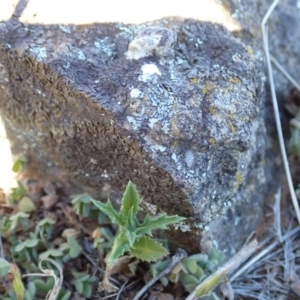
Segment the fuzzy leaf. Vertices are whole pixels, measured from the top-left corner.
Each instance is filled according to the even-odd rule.
[[[81,246],[79,245],[75,239],[73,240],[76,241],[72,243],[70,242],[69,242],[70,246],[70,248],[69,255],[73,258],[75,258],[79,256],[82,250]],[[69,241],[70,237],[68,240]]]
[[[31,248],[36,247],[39,241],[38,239],[29,239],[25,241],[27,243],[25,243],[27,248]]]
[[[117,224],[120,226],[124,225],[124,223],[120,215],[113,207],[109,199],[106,204],[103,203],[99,201],[92,199],[91,200],[95,206],[103,212],[111,219],[112,223]]]
[[[36,207],[34,203],[29,197],[25,196],[20,200],[20,201],[18,205],[19,211],[27,213],[32,211],[36,209]]]
[[[148,235],[152,236],[152,230],[159,229],[167,229],[167,226],[173,224],[177,223],[185,219],[185,218],[177,216],[178,215],[172,216],[168,216],[165,214],[163,214],[156,217],[152,218],[147,215],[145,218],[144,222],[141,224],[140,228],[137,229],[136,232],[138,235],[148,234]]]
[[[191,259],[185,258],[187,259],[185,259],[181,262],[184,267],[184,268],[186,272],[187,273],[189,273],[194,274],[197,270],[197,266],[198,268],[196,261],[197,260]]]
[[[135,242],[133,246],[130,249],[130,253],[131,257],[135,257],[144,261],[156,261],[168,254],[167,250],[160,244],[151,238],[144,236],[143,236]]]
[[[131,208],[132,210],[133,215],[135,215],[137,214],[139,210],[139,206],[140,200],[137,189],[136,190],[135,184],[134,186],[130,180],[123,195],[121,207],[121,209],[120,211],[123,216],[128,217],[130,213]]]
[[[72,200],[72,204],[76,204],[74,203],[79,202],[87,204],[91,202],[91,200],[92,200],[90,195],[86,193],[82,193],[84,194],[79,194],[71,196]]]
[[[197,268],[193,275],[200,280],[201,279],[203,278],[204,273],[201,267],[197,266]]]
[[[11,265],[8,261],[3,258],[0,257],[0,277],[4,277],[8,272]]]
[[[18,158],[13,165],[12,170],[13,172],[17,173],[17,172],[25,170],[26,160],[27,159],[22,158]]]
[[[127,238],[125,234],[122,230],[120,230],[114,241],[113,247],[111,252],[107,260],[108,263],[114,262],[115,261],[126,252],[129,250],[130,246]]]
[[[199,282],[199,280],[194,276],[190,274],[181,273],[180,275],[180,279],[183,283],[184,285],[193,284],[197,285]]]

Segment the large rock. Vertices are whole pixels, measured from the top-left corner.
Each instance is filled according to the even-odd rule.
[[[266,178],[270,177],[270,168],[265,159],[267,136],[263,119],[265,103],[263,63],[262,51],[258,48],[260,35],[250,30],[231,33],[220,25],[188,19],[168,18],[143,24],[131,25],[116,23],[107,23],[84,25],[44,25],[20,23],[16,18],[0,23],[0,109],[12,142],[14,152],[25,154],[48,175],[54,167],[61,169],[84,190],[101,199],[109,197],[117,203],[128,180],[133,180],[143,197],[143,208],[151,213],[164,212],[188,217],[187,222],[172,233],[173,242],[184,246],[191,251],[210,247],[211,242],[224,251],[235,252],[249,234],[256,229],[263,211],[263,200],[265,196]],[[256,22],[248,23],[246,13],[238,16],[243,20],[240,27],[251,25],[253,29],[259,30],[258,16]],[[228,5],[236,10],[240,2],[227,1]]]

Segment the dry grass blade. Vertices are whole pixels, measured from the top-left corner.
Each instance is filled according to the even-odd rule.
[[[187,300],[194,300],[207,294],[215,288],[226,276],[230,272],[238,267],[250,256],[257,250],[258,246],[257,240],[252,240],[249,244],[245,246],[232,258],[223,266],[214,273],[208,277],[196,287],[194,291],[185,299]]]
[[[278,70],[282,72],[282,73],[288,80],[289,81],[293,84],[296,89],[300,92],[300,86],[293,78],[281,65],[270,53],[270,58],[272,62],[277,68]]]
[[[58,263],[51,259],[47,258],[45,259],[40,261],[39,263],[39,267],[43,273],[53,277],[54,279],[54,286],[52,290],[50,291],[49,292],[45,300],[56,300],[61,287],[63,282],[63,274],[62,269]],[[43,269],[41,265],[42,261],[47,261],[54,265],[59,271],[60,277],[59,275],[59,279],[55,274],[54,271],[50,269]]]
[[[63,272],[61,266],[55,261],[49,258],[45,258],[39,262],[39,267],[44,274],[34,273],[23,275],[23,277],[34,276],[44,277],[48,277],[50,276],[54,278],[54,285],[52,289],[48,293],[45,300],[56,300],[63,283]],[[43,261],[47,261],[54,265],[57,269],[59,272],[59,277],[57,277],[54,271],[50,269],[43,269],[42,265],[41,265]]]
[[[280,243],[279,241],[275,241],[267,247],[256,255],[234,274],[235,275],[230,276],[230,282],[234,281],[237,278],[257,262],[261,260],[263,257],[269,253],[279,245]],[[285,242],[296,234],[300,232],[300,227],[297,227],[287,233],[282,237],[282,242]],[[263,242],[256,248],[262,248],[262,247],[265,243]]]
[[[281,212],[280,207],[281,193],[281,189],[279,189],[277,193],[276,195],[275,193],[275,201],[273,207],[274,221],[274,225],[273,225],[276,237],[277,237],[280,243],[282,243],[282,239],[283,239],[282,235],[281,224]]]
[[[278,136],[284,166],[286,175],[293,204],[296,216],[299,224],[300,224],[300,211],[292,180],[285,147],[284,142],[278,106],[276,94],[272,69],[269,47],[268,39],[267,22],[272,13],[279,2],[279,0],[274,0],[272,4],[269,8],[262,21],[261,26],[262,27],[263,43],[266,59],[268,71],[270,86],[275,118]]]

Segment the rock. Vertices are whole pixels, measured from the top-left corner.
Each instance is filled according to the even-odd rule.
[[[53,168],[61,169],[84,190],[101,199],[109,198],[119,204],[121,194],[129,180],[135,183],[143,198],[143,206],[146,212],[176,214],[187,217],[187,222],[171,233],[170,238],[177,245],[184,246],[190,251],[209,248],[213,244],[230,255],[237,250],[252,231],[256,229],[263,212],[263,201],[267,187],[266,178],[271,177],[271,170],[265,159],[268,138],[263,118],[266,99],[264,88],[263,53],[258,47],[260,35],[256,36],[251,29],[258,28],[259,24],[248,22],[247,15],[241,12],[242,26],[251,24],[249,31],[230,32],[220,25],[188,19],[167,18],[142,24],[132,25],[109,23],[82,25],[45,25],[21,23],[13,18],[0,24],[0,109],[12,142],[12,148],[15,153],[23,153],[46,174],[50,175]],[[236,1],[226,1],[233,10],[243,6]]]

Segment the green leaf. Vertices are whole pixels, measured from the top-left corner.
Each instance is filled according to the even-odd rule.
[[[135,232],[131,232],[133,231],[126,229],[128,228],[124,227],[122,229],[128,241],[130,246],[134,246],[133,245],[137,239],[138,237]]]
[[[71,196],[72,200],[72,204],[75,204],[76,202],[80,202],[88,204],[89,203],[91,203],[92,198],[89,194],[85,193],[81,194],[79,194]]]
[[[20,219],[25,219],[29,218],[29,214],[23,212],[19,212],[15,214],[14,214],[9,217],[10,220],[12,221]]]
[[[36,246],[38,244],[39,240],[37,239],[29,239],[25,241],[25,244],[27,248],[31,248]]]
[[[198,268],[196,261],[197,260],[191,259],[185,258],[187,259],[184,259],[181,263],[183,266],[186,272],[189,273],[194,274],[197,270],[197,266]]]
[[[31,199],[29,197],[25,196],[24,196],[20,201],[18,205],[19,211],[27,213],[28,212],[34,211],[36,209],[35,205]]]
[[[52,276],[45,281],[40,279],[34,279],[33,282],[37,289],[38,290],[46,295],[49,291],[50,290],[52,289],[54,285],[54,280]]]
[[[2,277],[6,276],[6,275],[8,272],[11,264],[7,261],[4,259],[0,257],[0,277]]]
[[[26,160],[27,159],[22,158],[18,158],[14,163],[12,169],[13,172],[17,173],[17,172],[25,170]]]
[[[10,219],[8,217],[4,216],[1,223],[0,231],[3,233],[7,232],[11,229],[12,223]]]
[[[78,243],[73,237],[70,237],[66,240],[68,240],[68,244],[70,245],[70,249],[69,254],[72,258],[75,258],[79,256],[81,252],[82,248],[81,247]]]
[[[84,283],[82,281],[76,280],[74,283],[76,289],[78,293],[82,294],[84,286]]]
[[[124,223],[120,215],[113,207],[109,199],[107,202],[107,204],[105,204],[99,201],[92,199],[91,200],[95,206],[107,215],[111,219],[112,223],[117,224],[120,226],[124,225]]]
[[[23,242],[19,243],[19,244],[15,246],[15,251],[17,252],[21,252],[26,246],[26,242]]]
[[[111,252],[107,260],[108,263],[116,261],[116,259],[123,255],[123,254],[129,250],[130,246],[128,242],[128,240],[126,236],[122,230],[120,230],[114,241],[113,247]]]
[[[133,214],[135,215],[138,213],[139,209],[139,205],[140,201],[138,193],[136,188],[135,185],[134,186],[130,180],[129,183],[127,185],[125,192],[124,192],[121,204],[121,209],[120,211],[123,216],[128,217],[131,209],[132,209]]]
[[[199,283],[199,279],[198,279],[194,276],[190,274],[181,273],[180,275],[180,279],[183,283],[184,285],[193,284],[197,285]]]
[[[130,255],[139,259],[150,262],[151,261],[156,261],[168,254],[167,250],[160,244],[151,238],[144,236],[140,238],[139,238],[130,249]]]
[[[71,292],[69,291],[59,300],[68,300],[70,298],[71,294]]]
[[[135,231],[140,225],[135,215],[137,215],[134,213],[134,209],[132,206],[131,209],[130,208],[129,213],[127,217],[126,216],[125,226],[131,231]]]
[[[83,287],[83,289],[82,294],[87,298],[89,298],[90,297],[92,293],[92,289],[91,284],[87,283],[85,283]]]
[[[36,224],[41,227],[42,226],[50,224],[55,224],[55,221],[54,220],[49,218],[46,218],[41,220]]]
[[[27,286],[27,290],[25,294],[25,300],[27,295],[28,300],[29,299],[34,299],[34,298],[36,291],[36,287],[33,282],[29,282]]]
[[[200,280],[201,280],[204,274],[204,273],[201,267],[197,266],[197,268],[195,272],[194,271],[194,276]]]
[[[21,166],[20,168],[21,164],[21,160],[19,159],[17,159],[13,165],[12,170],[12,171],[16,173],[20,170]]]
[[[91,208],[89,204],[83,204],[82,211],[82,216],[87,217],[89,216],[90,212],[90,208]]]
[[[18,187],[14,188],[12,188],[12,192],[10,196],[13,201],[17,201],[21,198],[26,194],[26,190],[22,183],[19,181],[17,181]]]
[[[43,260],[49,257],[59,257],[63,256],[63,252],[60,250],[54,249],[50,249],[46,251],[39,254],[39,259],[42,260]]]
[[[136,231],[138,235],[148,234],[148,235],[152,236],[152,230],[159,229],[167,229],[167,226],[173,224],[177,223],[184,220],[185,218],[177,216],[178,215],[172,216],[168,216],[165,214],[163,214],[156,217],[152,218],[147,215],[144,221]]]

